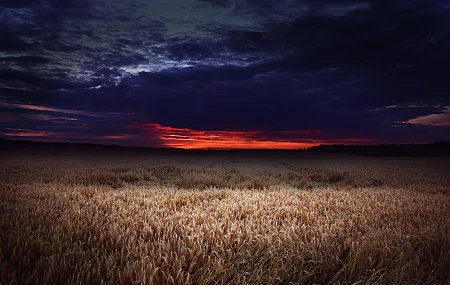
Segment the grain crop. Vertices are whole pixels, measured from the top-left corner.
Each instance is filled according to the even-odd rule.
[[[450,284],[450,191],[449,160],[445,158],[376,158],[339,155],[334,156],[277,154],[270,158],[266,153],[224,155],[215,153],[196,155],[145,153],[82,153],[54,151],[16,152],[3,152],[4,162],[0,167],[0,284]]]

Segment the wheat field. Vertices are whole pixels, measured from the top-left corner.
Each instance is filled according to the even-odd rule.
[[[61,149],[3,150],[0,168],[0,284],[450,284],[450,158],[383,158],[341,155],[326,155],[289,152],[227,152],[107,150]]]

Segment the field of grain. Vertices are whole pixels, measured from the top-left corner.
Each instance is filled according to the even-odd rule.
[[[18,149],[1,151],[0,180],[0,284],[450,284],[450,158],[382,158],[357,156],[312,154],[301,152],[258,152],[172,151],[162,150],[142,151],[126,149]]]

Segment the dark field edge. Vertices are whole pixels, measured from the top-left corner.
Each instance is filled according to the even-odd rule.
[[[388,144],[366,145],[344,145],[336,144],[315,146],[308,149],[289,150],[271,149],[242,149],[238,150],[220,149],[192,150],[177,148],[134,147],[114,145],[106,145],[90,143],[49,142],[38,142],[26,140],[11,140],[0,138],[0,150],[22,150],[27,149],[50,150],[85,150],[85,151],[102,149],[119,150],[133,150],[145,152],[166,152],[176,154],[199,154],[211,152],[219,152],[224,154],[231,153],[279,152],[286,153],[296,153],[300,152],[313,153],[344,154],[386,157],[450,157],[450,141],[445,141],[422,144]]]
[[[401,157],[407,156],[416,157],[446,157],[450,156],[450,141],[443,141],[424,144],[390,144],[368,145],[322,145],[310,148],[306,151],[310,152],[333,153],[346,154],[351,154],[371,156],[378,156]]]

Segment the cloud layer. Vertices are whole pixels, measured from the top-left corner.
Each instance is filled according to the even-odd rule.
[[[112,142],[123,139],[123,143],[156,146],[167,145],[156,128],[147,126],[160,126],[176,134],[182,129],[190,130],[191,137],[203,131],[228,135],[244,132],[241,138],[255,140],[247,135],[256,132],[259,140],[297,143],[324,142],[419,142],[445,139],[449,134],[448,114],[450,88],[447,82],[450,71],[450,6],[441,1],[365,1],[345,0],[311,1],[307,0],[255,1],[251,0],[119,1],[24,0],[20,1],[0,1],[0,107],[2,124],[0,134],[4,137],[26,137],[26,129],[32,138],[39,134],[42,139],[77,140]],[[282,132],[294,132],[304,135],[285,138]]]

